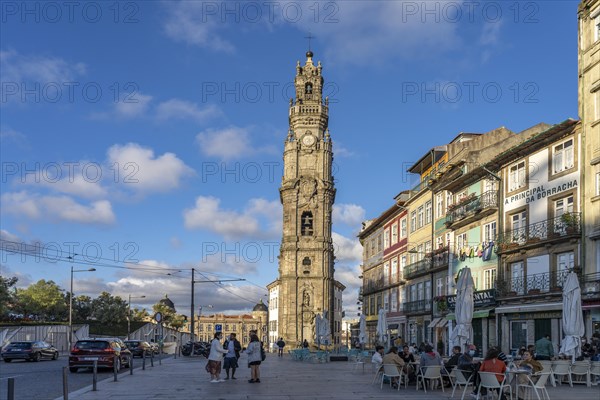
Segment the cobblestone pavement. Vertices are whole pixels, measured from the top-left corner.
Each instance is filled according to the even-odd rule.
[[[261,383],[248,384],[249,374],[244,354],[240,360],[240,368],[237,372],[237,380],[230,380],[219,383],[210,383],[208,374],[205,370],[206,358],[170,358],[163,361],[162,365],[148,368],[144,371],[135,369],[134,375],[125,374],[120,376],[118,382],[114,382],[112,378],[99,382],[97,392],[91,392],[91,386],[71,393],[70,399],[85,400],[102,400],[195,399],[257,399],[268,400],[291,399],[297,400],[320,399],[388,399],[401,397],[403,399],[450,399],[451,390],[416,391],[415,386],[410,386],[406,389],[402,388],[398,391],[385,385],[382,390],[378,384],[371,384],[373,377],[370,365],[355,367],[353,362],[344,362],[314,363],[294,361],[287,356],[280,358],[271,353],[261,367]],[[571,389],[567,384],[554,388],[549,385],[548,390],[551,399],[600,400],[600,386],[577,385]],[[460,399],[458,389],[455,398]]]

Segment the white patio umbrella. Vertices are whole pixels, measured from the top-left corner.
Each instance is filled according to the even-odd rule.
[[[319,333],[320,343],[323,343],[328,345],[330,343],[329,338],[331,334],[330,325],[329,321],[327,317],[327,311],[324,311],[319,323]]]
[[[563,304],[562,325],[565,336],[561,344],[560,352],[572,356],[573,363],[581,354],[581,338],[585,333],[581,301],[581,291],[578,278],[574,272],[570,272],[567,276],[563,288]]]
[[[319,314],[318,313],[315,317],[315,341],[316,341],[318,346],[320,346],[320,331],[322,322],[321,319],[321,315]]]
[[[359,343],[363,346],[366,342],[366,321],[365,314],[361,314],[359,322]]]
[[[387,349],[387,321],[386,314],[383,308],[382,307],[379,311],[378,316],[378,321],[376,329],[376,333],[379,339],[379,342],[383,344]]]
[[[465,267],[460,271],[457,286],[457,294],[455,310],[456,320],[456,326],[452,332],[450,339],[452,340],[454,344],[463,347],[473,337],[472,322],[474,306],[474,301],[473,297],[474,289],[474,284],[470,269]]]

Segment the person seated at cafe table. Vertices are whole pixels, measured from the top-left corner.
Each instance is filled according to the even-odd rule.
[[[520,368],[524,368],[530,370],[532,374],[536,374],[542,371],[543,367],[540,362],[534,359],[529,351],[524,352],[522,361],[515,363]],[[528,374],[517,374],[518,384],[523,385],[528,384]],[[539,380],[539,376],[531,375],[529,377],[535,384]],[[517,398],[522,399],[523,397],[519,396],[519,393],[517,391]]]
[[[398,356],[405,362],[404,371],[408,376],[409,382],[413,382],[416,378],[414,366],[409,363],[415,363],[415,358],[408,345],[403,345],[403,351]]]
[[[507,368],[506,364],[502,361],[498,359],[499,352],[497,348],[491,347],[488,351],[484,360],[481,364],[479,368],[479,372],[486,372],[495,373],[496,378],[500,384],[504,379]],[[500,400],[505,400],[506,398],[505,394],[501,392],[500,396]],[[480,379],[476,379],[475,387],[478,387],[480,383]],[[482,390],[483,393],[483,387]]]
[[[376,350],[372,357],[371,363],[373,364],[377,371],[380,369],[383,363],[383,361],[384,347],[380,345],[377,345],[375,349]]]
[[[397,353],[398,349],[394,345],[389,349],[388,353],[383,356],[383,364],[390,364],[394,365],[398,368],[398,372],[401,372],[404,366],[405,366],[405,362],[399,356]],[[392,386],[397,389],[398,382],[397,378],[392,378]]]
[[[444,366],[447,372],[451,372],[453,368],[454,368],[458,365],[459,359],[461,355],[461,347],[459,346],[454,346],[452,349],[452,355],[448,361],[444,363]]]

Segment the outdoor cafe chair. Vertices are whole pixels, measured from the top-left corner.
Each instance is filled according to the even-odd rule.
[[[380,379],[382,379],[383,369],[383,365],[379,363],[372,363],[372,365],[374,369],[374,376],[373,380],[371,384],[373,384],[379,380]]]
[[[383,371],[381,379],[380,389],[383,387],[383,383],[385,379],[385,377],[388,377],[390,381],[390,388],[392,385],[392,378],[398,378],[397,390],[399,390],[401,383],[402,375],[399,370],[396,364],[383,364]]]
[[[572,380],[570,370],[570,361],[566,360],[557,360],[552,362],[552,372],[555,381],[557,381],[559,385],[562,385],[562,382],[565,376],[569,379],[569,384],[572,388]]]
[[[451,398],[453,398],[455,393],[456,388],[459,387],[464,386],[463,393],[460,400],[464,400],[465,395],[468,387],[473,385],[472,379],[474,374],[469,374],[469,376],[467,379],[462,370],[460,370],[456,367],[452,369],[451,375],[455,375],[453,381],[451,381],[453,385],[453,389],[452,393]]]
[[[532,392],[536,394],[537,400],[550,400],[549,394],[546,389],[546,383],[550,376],[551,376],[551,372],[541,372],[531,376],[527,375],[528,382],[525,384],[516,384],[517,391],[516,393],[518,397],[520,387],[528,394],[527,399],[531,398],[530,394]],[[532,377],[540,377],[536,382],[533,381]],[[541,398],[539,392],[542,392]]]
[[[598,385],[600,382],[600,361],[593,361],[590,366],[590,378],[591,384]]]
[[[591,387],[590,374],[590,361],[575,361],[571,366],[571,383],[585,383],[587,387]],[[577,378],[585,377],[585,381]]]
[[[481,388],[487,388],[487,394],[490,395],[493,389],[498,390],[499,397],[505,388],[509,390],[510,399],[512,400],[512,387],[506,383],[506,376],[503,374],[499,374],[492,372],[478,372],[480,379],[480,383],[477,395],[480,399]],[[497,378],[498,375],[501,375],[503,379],[500,383]]]
[[[416,390],[419,390],[419,384],[422,383],[424,390],[426,394],[426,383],[425,379],[432,380],[437,380],[439,379],[442,390],[444,393],[444,386],[441,371],[442,366],[428,366],[420,368],[420,373],[417,377],[417,385]]]
[[[543,369],[539,372],[545,373],[546,372],[550,373],[550,381],[553,387],[556,387],[556,383],[554,377],[552,373],[552,361],[548,360],[539,360],[538,362],[542,365]]]

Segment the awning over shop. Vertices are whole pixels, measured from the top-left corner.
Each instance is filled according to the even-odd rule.
[[[429,324],[428,328],[435,328],[436,326],[442,318],[434,318]]]
[[[507,313],[513,313],[532,312],[543,311],[562,310],[562,303],[558,303],[536,304],[522,305],[499,307],[495,309],[496,314]]]
[[[436,318],[429,324],[429,328],[442,328],[446,326],[448,321],[446,318],[442,317],[440,318]]]
[[[480,310],[474,311],[473,316],[474,320],[476,318],[484,318],[488,317],[490,313],[494,311],[494,309],[486,309],[484,310]],[[455,314],[451,313],[446,316],[447,321],[448,320],[454,320],[456,319]]]

